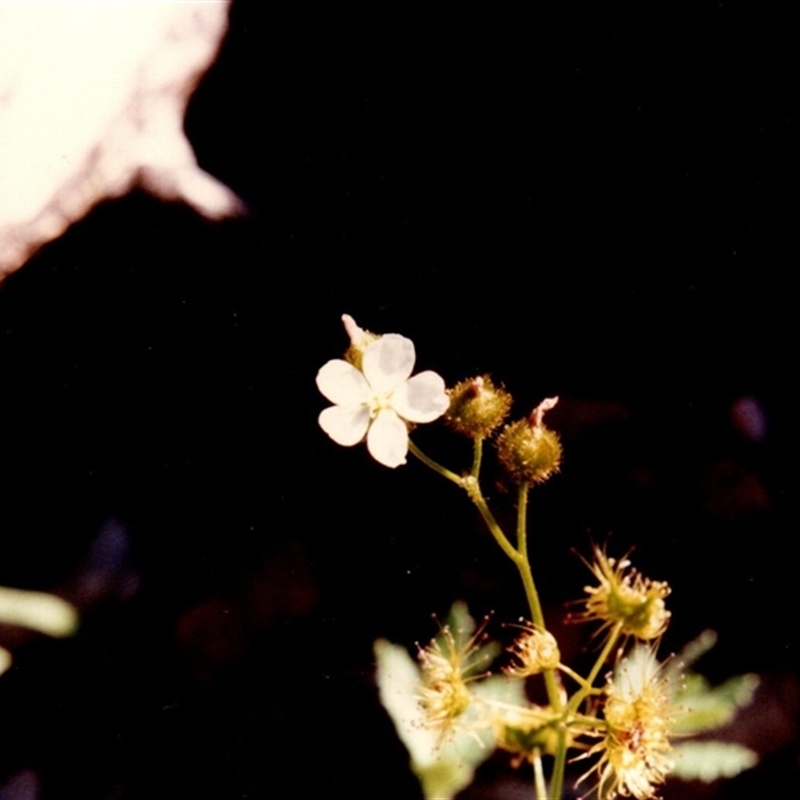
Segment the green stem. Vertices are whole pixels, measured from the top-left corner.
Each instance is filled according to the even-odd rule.
[[[540,753],[538,750],[534,750],[533,757],[534,783],[536,794],[536,800],[547,800],[547,795],[546,784],[543,771]]]
[[[559,736],[558,743],[552,775],[551,788],[551,796],[552,800],[561,800],[563,790],[567,748],[566,733],[566,728],[562,727],[559,731]]]
[[[594,730],[607,730],[607,724],[605,720],[601,720],[595,717],[584,715],[572,715],[570,718],[570,724],[582,725]]]
[[[527,505],[529,486],[525,485],[519,487],[517,530],[517,550],[522,562],[516,562],[523,582],[534,622],[542,631],[546,630],[543,611],[533,577],[527,550]],[[566,762],[567,742],[566,729],[563,725],[559,730],[557,747],[553,769],[550,796],[552,800],[561,800]],[[554,711],[561,711],[563,707],[554,669],[544,670],[543,674],[549,702]]]
[[[481,465],[483,439],[479,437],[474,438],[473,459],[473,464],[471,474],[476,480],[478,479]]]
[[[473,475],[461,477],[441,465],[426,455],[409,439],[409,451],[428,467],[465,490],[480,512],[488,528],[503,551],[513,562],[519,566],[521,558],[503,532],[493,515],[481,492],[477,478]]]
[[[470,477],[465,482],[465,487],[470,498],[480,512],[488,528],[503,551],[515,564],[521,570],[524,559],[507,538],[494,517],[482,494],[477,480]]]
[[[588,694],[593,694],[600,693],[601,690],[596,689],[581,676],[569,667],[566,665],[560,663],[558,668],[563,673],[573,678],[582,688],[586,690]]]
[[[518,500],[517,539],[517,550],[525,563],[519,567],[531,611],[533,623],[542,630],[546,630],[545,622],[542,608],[534,582],[527,552],[527,510],[528,486],[520,486]]]
[[[534,624],[545,630],[544,615],[528,557],[528,496],[529,486],[524,485],[519,487],[519,498],[517,504],[517,550],[522,558],[522,563],[517,564],[528,599]],[[567,730],[563,723],[558,733],[558,743],[550,788],[550,797],[554,800],[561,800],[561,794],[564,789],[564,774],[567,764]],[[561,711],[563,707],[554,669],[546,669],[543,674],[548,699],[554,711]]]
[[[464,479],[436,462],[423,453],[410,438],[408,444],[410,452],[427,466],[447,479],[461,487],[464,488]]]
[[[519,493],[516,549],[510,542],[494,517],[482,493],[478,479],[482,453],[482,440],[475,439],[472,474],[462,478],[427,456],[409,439],[409,451],[425,465],[465,490],[479,511],[492,535],[505,554],[514,562],[520,574],[530,609],[533,623],[542,630],[546,630],[543,611],[535,585],[527,552],[527,499],[529,486],[520,487]],[[563,789],[567,744],[566,727],[562,727],[559,734],[551,787],[550,800],[560,800]],[[549,702],[554,711],[560,712],[563,706],[554,670],[545,670],[544,676]],[[588,694],[587,690],[581,689],[577,694],[584,692]]]
[[[610,633],[606,642],[591,671],[585,681],[585,686],[573,695],[568,705],[568,711],[576,712],[580,705],[587,696],[594,691],[592,687],[596,678],[617,642],[622,630],[622,622],[618,622],[614,627]]]
[[[532,616],[533,623],[542,631],[546,630],[544,615],[533,577],[527,550],[527,503],[529,488],[526,484],[519,488],[518,501],[517,540],[517,550],[520,560],[515,560],[519,570]],[[543,672],[549,701],[555,711],[561,710],[562,705],[554,670],[550,669]]]

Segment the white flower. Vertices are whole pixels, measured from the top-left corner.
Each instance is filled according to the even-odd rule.
[[[433,371],[423,372],[411,378],[415,357],[414,345],[408,338],[395,334],[387,334],[369,344],[363,351],[361,371],[348,362],[340,359],[330,361],[321,368],[317,376],[317,385],[322,394],[334,404],[319,415],[319,425],[337,443],[344,446],[352,446],[366,438],[369,452],[377,461],[392,468],[405,463],[408,449],[408,423],[424,423],[434,421],[448,409],[449,401],[443,379]]]

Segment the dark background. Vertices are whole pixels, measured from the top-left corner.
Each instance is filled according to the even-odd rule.
[[[563,472],[531,499],[535,568],[553,620],[581,593],[588,574],[570,549],[587,555],[594,540],[618,555],[635,543],[635,564],[673,587],[666,653],[713,626],[721,642],[701,666],[715,682],[745,670],[764,675],[760,706],[731,734],[762,749],[763,766],[713,791],[721,798],[764,796],[798,779],[796,565],[792,557],[789,374],[796,367],[789,216],[795,205],[795,82],[790,79],[790,27],[777,3],[605,4],[494,3],[470,12],[462,3],[433,1],[407,4],[295,3],[282,11],[234,1],[225,48],[192,102],[185,126],[202,165],[244,198],[250,215],[215,226],[140,193],[99,207],[0,288],[3,429],[0,433],[0,584],[60,592],[82,606],[82,627],[75,639],[55,642],[3,628],[0,641],[15,652],[15,665],[0,681],[0,797],[37,783],[40,798],[238,798],[331,796],[414,799],[419,794],[374,689],[372,641],[381,635],[413,648],[436,632],[429,615],[464,597],[478,616],[494,610],[498,622],[518,618],[524,603],[512,568],[495,549],[464,496],[416,462],[392,472],[370,460],[365,448],[340,449],[317,428],[316,370],[346,348],[342,312],[375,332],[401,332],[416,342],[419,369],[437,369],[449,383],[488,370],[516,396],[518,415],[553,393],[563,400],[547,419],[563,435]],[[516,774],[500,756],[484,767],[469,797],[514,798]],[[468,448],[437,425],[418,431],[421,445],[454,468],[468,464]],[[767,423],[759,442],[732,423],[731,408],[751,397]],[[564,632],[568,657],[581,664],[586,630]],[[668,797],[701,797],[701,789],[675,784]],[[511,505],[489,472],[489,491],[500,507]]]

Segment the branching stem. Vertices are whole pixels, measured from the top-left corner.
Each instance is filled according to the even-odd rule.
[[[520,486],[518,497],[518,506],[516,548],[509,540],[495,518],[480,488],[479,479],[482,455],[482,440],[477,437],[474,441],[473,461],[471,474],[461,477],[427,456],[409,439],[409,451],[424,464],[464,490],[479,511],[490,532],[502,550],[516,566],[520,574],[534,625],[546,632],[544,614],[535,584],[528,555],[527,540],[527,508],[529,485]],[[565,707],[555,670],[551,669],[543,672],[550,707],[556,712],[562,713],[549,796],[546,792],[546,786],[539,751],[534,754],[533,764],[537,799],[547,797],[551,800],[560,800],[563,792],[567,745],[567,721],[590,725],[590,718],[575,714],[586,697],[599,691],[593,687],[594,681],[619,637],[621,628],[618,624],[612,631],[599,657],[588,678],[584,679],[569,669],[562,667],[564,671],[577,681],[580,687]]]

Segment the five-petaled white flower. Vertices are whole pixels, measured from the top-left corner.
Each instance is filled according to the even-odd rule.
[[[380,463],[393,468],[405,463],[408,449],[408,423],[424,423],[434,421],[448,409],[449,401],[443,378],[430,370],[410,378],[415,361],[415,348],[410,340],[397,334],[386,334],[366,345],[363,350],[360,370],[342,359],[331,360],[321,368],[317,376],[317,385],[322,394],[334,404],[319,415],[319,425],[338,444],[351,447],[366,438],[370,454]],[[363,333],[347,315],[344,323],[352,339],[354,331]]]

